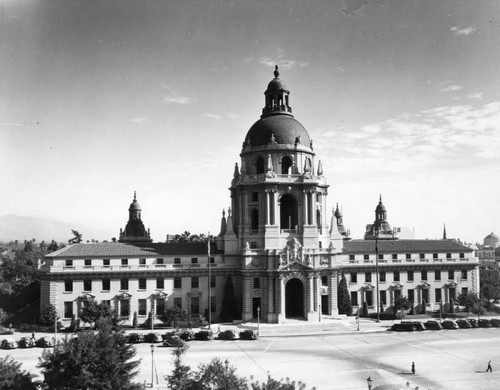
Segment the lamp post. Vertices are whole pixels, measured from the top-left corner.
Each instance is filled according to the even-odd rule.
[[[368,390],[371,390],[372,388],[373,381],[370,376],[367,378],[367,382]]]
[[[379,298],[380,300],[379,291],[379,266],[378,262],[379,258],[378,251],[378,239],[379,231],[378,227],[375,227],[375,239],[376,243],[375,247],[376,261],[376,293],[377,313],[377,318],[376,322],[378,323],[380,320],[380,307]]]
[[[151,364],[151,371],[152,369],[151,376],[151,388],[155,387],[154,386],[154,344],[151,344],[151,359],[152,357]]]
[[[257,307],[257,335],[260,336],[260,307],[261,306]]]
[[[360,325],[359,312],[356,316],[357,330],[358,331],[360,330],[360,326],[358,325]]]
[[[229,362],[227,359],[224,361],[225,367],[225,389],[227,390],[229,388],[228,381],[228,370]]]

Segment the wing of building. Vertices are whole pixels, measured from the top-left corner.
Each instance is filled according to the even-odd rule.
[[[74,244],[48,255],[42,268],[41,305],[54,304],[63,323],[68,324],[91,299],[110,304],[128,325],[137,317],[139,323],[146,320],[149,312],[158,314],[170,307],[179,306],[191,315],[202,315],[218,322],[224,301],[229,299],[225,287],[229,280],[234,284],[234,295],[238,317],[245,321],[257,318],[268,323],[280,323],[289,318],[299,318],[309,321],[319,321],[322,315],[338,315],[337,295],[339,280],[342,274],[346,275],[351,301],[356,311],[365,301],[368,311],[377,312],[381,301],[388,311],[398,295],[406,296],[419,308],[433,309],[441,302],[448,304],[464,291],[479,292],[478,261],[472,249],[452,240],[398,240],[396,230],[391,230],[381,196],[375,211],[375,221],[367,226],[365,240],[352,240],[346,228],[338,206],[330,211],[327,204],[329,186],[307,130],[292,114],[288,88],[280,78],[277,66],[274,75],[265,92],[265,104],[260,117],[244,136],[239,163],[235,166],[230,188],[231,208],[222,217],[220,233],[208,248],[206,243],[153,243],[142,221],[141,208],[135,195],[129,210],[129,221],[120,234],[119,242],[108,243]]]

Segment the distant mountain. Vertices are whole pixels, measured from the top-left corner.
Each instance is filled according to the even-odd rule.
[[[0,216],[0,241],[5,242],[17,240],[22,241],[35,238],[37,242],[44,241],[49,242],[52,240],[59,242],[66,242],[73,237],[71,230],[73,229],[79,231],[83,236],[84,241],[95,239],[101,241],[106,240],[110,241],[112,237],[117,237],[117,232],[110,232],[105,230],[89,228],[84,226],[37,217],[31,217],[11,215]]]

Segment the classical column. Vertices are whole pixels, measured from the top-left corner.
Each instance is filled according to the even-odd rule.
[[[266,225],[270,225],[271,223],[271,194],[267,189],[265,193],[266,195],[266,219],[265,223]]]
[[[318,309],[318,297],[319,295],[318,280],[317,276],[314,276],[313,279],[313,295],[314,299],[313,306],[314,310],[312,311],[317,311]]]
[[[279,290],[278,294],[279,310],[279,316],[283,318],[284,319],[286,315],[285,309],[286,305],[285,292],[285,282],[283,276],[279,276]]]
[[[274,309],[274,291],[273,278],[268,276],[267,281],[267,312],[269,317],[272,318],[274,314],[275,310]]]
[[[310,195],[309,193],[310,199],[310,211],[311,225],[317,225],[316,222],[316,193],[313,191],[311,191]]]
[[[333,273],[329,275],[328,280],[328,286],[329,306],[328,313],[331,315],[337,315],[338,313],[338,302],[337,293],[338,295],[337,286],[337,273],[335,270]]]
[[[314,310],[314,280],[312,275],[308,275],[308,307],[308,312],[313,312]]]
[[[309,215],[309,209],[308,194],[305,190],[303,193],[303,205],[304,213],[303,211],[304,219],[304,225],[308,225],[309,223],[309,218],[308,213]]]

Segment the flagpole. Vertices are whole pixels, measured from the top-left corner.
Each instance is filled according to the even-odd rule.
[[[208,262],[207,260],[208,266],[208,328],[211,329],[211,275],[210,254],[210,239],[209,234],[208,232],[207,243],[207,256]]]

